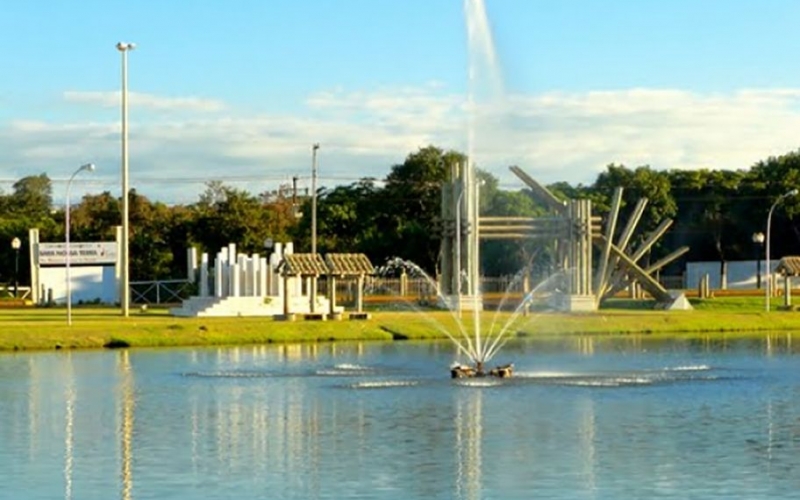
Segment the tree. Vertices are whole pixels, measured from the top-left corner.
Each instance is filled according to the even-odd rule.
[[[263,251],[264,242],[269,236],[269,215],[259,199],[246,191],[219,185],[211,186],[192,209],[194,222],[191,232],[192,241],[198,243],[203,251],[213,255],[229,243],[236,243],[238,250],[244,253],[257,253]]]
[[[441,191],[443,183],[450,177],[452,171],[460,163],[467,160],[463,154],[453,151],[446,152],[433,146],[428,146],[408,155],[402,164],[394,165],[386,179],[386,183],[381,196],[377,197],[379,212],[375,218],[376,224],[381,228],[381,246],[375,249],[378,258],[382,259],[397,256],[410,260],[432,274],[437,266],[441,236],[437,232],[441,210]]]
[[[14,214],[26,216],[34,220],[41,220],[49,217],[52,204],[52,185],[49,177],[45,174],[41,174],[37,176],[28,176],[21,179],[13,185],[14,192],[7,201],[9,211]]]

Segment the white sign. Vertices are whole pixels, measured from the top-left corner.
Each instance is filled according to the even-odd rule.
[[[70,243],[69,247],[70,253],[70,265],[97,264],[115,264],[117,260],[117,242],[83,242],[81,243]],[[38,243],[38,260],[40,265],[66,265],[66,243]]]

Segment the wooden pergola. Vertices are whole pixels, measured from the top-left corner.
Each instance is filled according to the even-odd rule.
[[[369,315],[363,312],[363,298],[364,280],[365,276],[374,274],[374,268],[368,258],[365,254],[348,253],[332,254],[326,254],[325,261],[327,265],[328,287],[328,292],[330,308],[329,317],[333,318],[337,318],[337,313],[335,312],[336,300],[336,280],[339,278],[356,278],[357,282],[355,312],[350,314],[350,319],[367,319]]]
[[[356,304],[356,311],[349,315],[350,319],[367,319],[368,315],[363,312],[363,295],[365,276],[374,274],[374,268],[365,254],[345,253],[338,253],[326,254],[324,259],[318,254],[286,254],[277,268],[283,278],[283,314],[286,319],[293,319],[293,313],[290,306],[289,279],[295,277],[308,281],[309,309],[306,319],[341,319],[341,314],[336,309],[336,279],[353,278],[357,279]],[[328,311],[318,311],[316,308],[318,288],[318,279],[323,276],[327,277],[329,306]]]
[[[784,306],[788,308],[791,307],[791,278],[794,277],[800,276],[800,256],[789,256],[781,258],[774,271],[784,276]],[[772,279],[768,269],[768,279]],[[773,290],[777,287],[770,287],[769,290]],[[771,281],[768,286],[772,284]]]
[[[311,280],[308,287],[309,297],[309,310],[311,315],[320,315],[316,310],[317,288],[317,283],[320,276],[327,274],[328,269],[325,262],[319,254],[302,253],[285,255],[278,268],[283,278],[283,299],[284,305],[283,310],[285,319],[292,319],[292,313],[290,310],[290,294],[288,290],[290,277],[297,277]],[[324,319],[323,315],[320,319]]]

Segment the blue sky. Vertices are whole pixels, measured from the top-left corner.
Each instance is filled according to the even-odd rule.
[[[658,168],[747,168],[760,159],[797,149],[800,120],[800,40],[791,24],[800,17],[800,2],[793,0],[470,0],[472,6],[484,7],[491,37],[469,46],[464,0],[230,0],[141,0],[134,2],[11,0],[0,3],[0,188],[7,192],[19,177],[46,172],[54,181],[55,198],[76,166],[92,160],[99,170],[76,181],[74,192],[119,191],[119,106],[120,56],[114,46],[120,40],[138,44],[129,57],[131,186],[152,199],[181,203],[194,202],[208,180],[218,179],[253,192],[274,188],[296,176],[309,184],[311,143],[320,142],[320,185],[348,184],[363,176],[383,177],[409,153],[428,144],[471,152],[478,165],[500,178],[504,188],[522,187],[506,168],[515,163],[542,182],[591,183],[609,162]],[[469,61],[475,63],[477,82],[469,84]],[[494,63],[480,54],[489,45],[496,53]],[[468,127],[474,128],[473,148],[468,148]]]

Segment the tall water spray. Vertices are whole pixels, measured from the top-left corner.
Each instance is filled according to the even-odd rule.
[[[495,113],[504,94],[500,68],[485,6],[484,0],[464,0],[464,9],[467,35],[468,53],[467,138],[467,163],[462,174],[462,187],[466,192],[467,217],[456,217],[468,220],[473,232],[464,246],[466,261],[468,298],[477,302],[479,273],[478,264],[478,236],[477,231],[479,214],[478,185],[474,169],[475,163],[483,148],[477,144],[481,123]],[[484,342],[481,332],[480,321],[480,305],[475,304],[468,308],[472,311],[474,329],[472,341],[467,343],[471,356],[480,369],[496,350],[497,344],[493,342]],[[457,288],[459,311],[461,308],[461,277],[457,276],[459,284]],[[460,214],[464,207],[460,202],[454,209]],[[460,255],[457,267],[461,268]],[[459,255],[463,249],[458,248]]]

